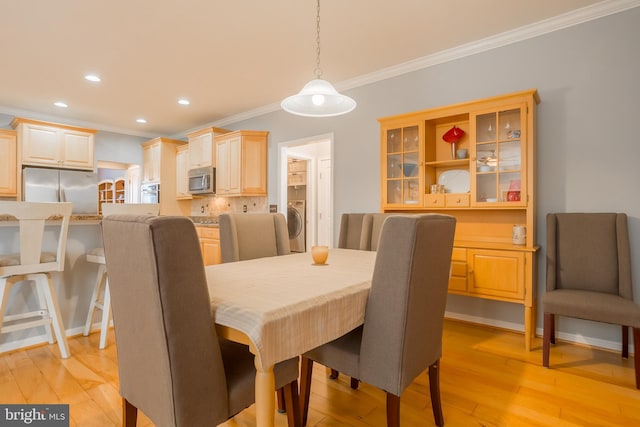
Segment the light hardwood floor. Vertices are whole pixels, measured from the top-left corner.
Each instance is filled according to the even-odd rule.
[[[633,359],[622,360],[620,354],[563,343],[557,344],[551,348],[551,370],[541,367],[541,342],[538,338],[531,353],[524,352],[523,335],[454,321],[446,321],[441,369],[441,391],[446,426],[627,426],[640,425],[640,391],[634,387]],[[117,359],[112,329],[106,350],[98,350],[99,333],[86,337],[74,337],[69,340],[72,358],[61,360],[56,345],[46,345],[0,355],[0,403],[70,403],[71,426],[120,426],[121,402],[118,392]],[[315,364],[308,426],[322,427],[337,426],[385,426],[384,394],[378,390],[363,383],[357,392],[349,388],[349,378],[343,375],[336,381],[328,380],[325,367]],[[404,393],[401,400],[401,421],[403,426],[434,426],[429,398],[427,376],[423,373]],[[255,427],[253,406],[222,425],[226,427]],[[276,427],[286,427],[285,415],[276,414]],[[154,425],[140,413],[138,426]]]

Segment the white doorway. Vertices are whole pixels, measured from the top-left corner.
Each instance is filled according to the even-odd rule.
[[[293,197],[298,202],[304,197],[306,213],[305,217],[306,247],[307,252],[312,245],[325,244],[332,247],[333,227],[332,215],[333,195],[332,162],[333,134],[328,134],[303,139],[279,143],[278,171],[280,179],[278,201],[278,211],[284,213],[287,217],[289,196]],[[289,186],[288,163],[291,159],[306,162],[306,180],[303,188],[299,175]]]

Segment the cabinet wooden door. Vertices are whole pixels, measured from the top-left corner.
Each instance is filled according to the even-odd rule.
[[[200,240],[201,251],[202,253],[204,265],[221,264],[221,252],[219,234],[219,228],[197,226],[196,230]]]
[[[230,183],[229,178],[230,180],[229,170],[230,166],[229,159],[229,140],[224,140],[216,142],[216,157],[217,161],[216,172],[216,194],[221,195],[225,195],[229,193]]]
[[[0,130],[0,196],[7,197],[14,197],[17,193],[17,160],[16,135],[14,131],[4,130]]]
[[[469,270],[469,292],[506,299],[522,301],[524,297],[525,283],[525,256],[522,252],[480,249],[467,249]]]
[[[90,134],[68,130],[61,130],[62,160],[62,166],[72,168],[93,169],[94,161],[94,135]]]
[[[243,154],[243,142],[241,137],[237,137],[228,140],[227,145],[227,152],[228,158],[226,163],[228,176],[228,194],[240,194],[243,188],[243,183],[246,179],[247,174],[251,173],[249,168],[243,168],[242,158]]]
[[[192,197],[188,190],[188,173],[189,151],[189,146],[185,145],[176,148],[176,197],[179,199],[188,199]]]
[[[29,124],[24,124],[22,132],[22,163],[29,164],[42,165],[56,167],[60,166],[61,156],[61,152],[57,129],[49,127]]]
[[[224,195],[239,195],[242,190],[242,176],[245,172],[242,167],[242,137],[238,136],[233,138],[227,138],[216,142],[216,157],[217,161],[216,172],[216,193]]]
[[[212,239],[201,239],[201,246],[204,264],[205,266],[209,265],[220,264],[221,262],[221,254],[220,241]]]
[[[160,180],[161,143],[157,143],[143,148],[143,182],[152,182]]]
[[[189,144],[188,169],[213,166],[213,157],[214,153],[213,140],[213,133],[211,132],[189,138]]]

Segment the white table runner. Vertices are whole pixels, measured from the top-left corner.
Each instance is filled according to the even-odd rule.
[[[296,356],[339,337],[363,323],[365,310],[376,256],[375,252],[340,249],[331,249],[326,266],[312,266],[311,254],[303,253],[207,266],[206,273],[213,314],[216,323],[236,329],[246,334],[254,344],[259,354],[263,369],[280,361]]]

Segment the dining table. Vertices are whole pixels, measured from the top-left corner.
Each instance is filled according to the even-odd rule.
[[[255,390],[255,403],[256,423],[257,427],[273,427],[275,419],[275,385],[273,368],[276,363],[298,356],[316,347],[336,339],[363,324],[366,305],[371,284],[376,256],[376,252],[334,248],[330,248],[326,264],[314,264],[310,253],[300,253],[213,265],[205,267],[212,312],[218,334],[225,338],[248,345],[255,358],[256,375]]]

